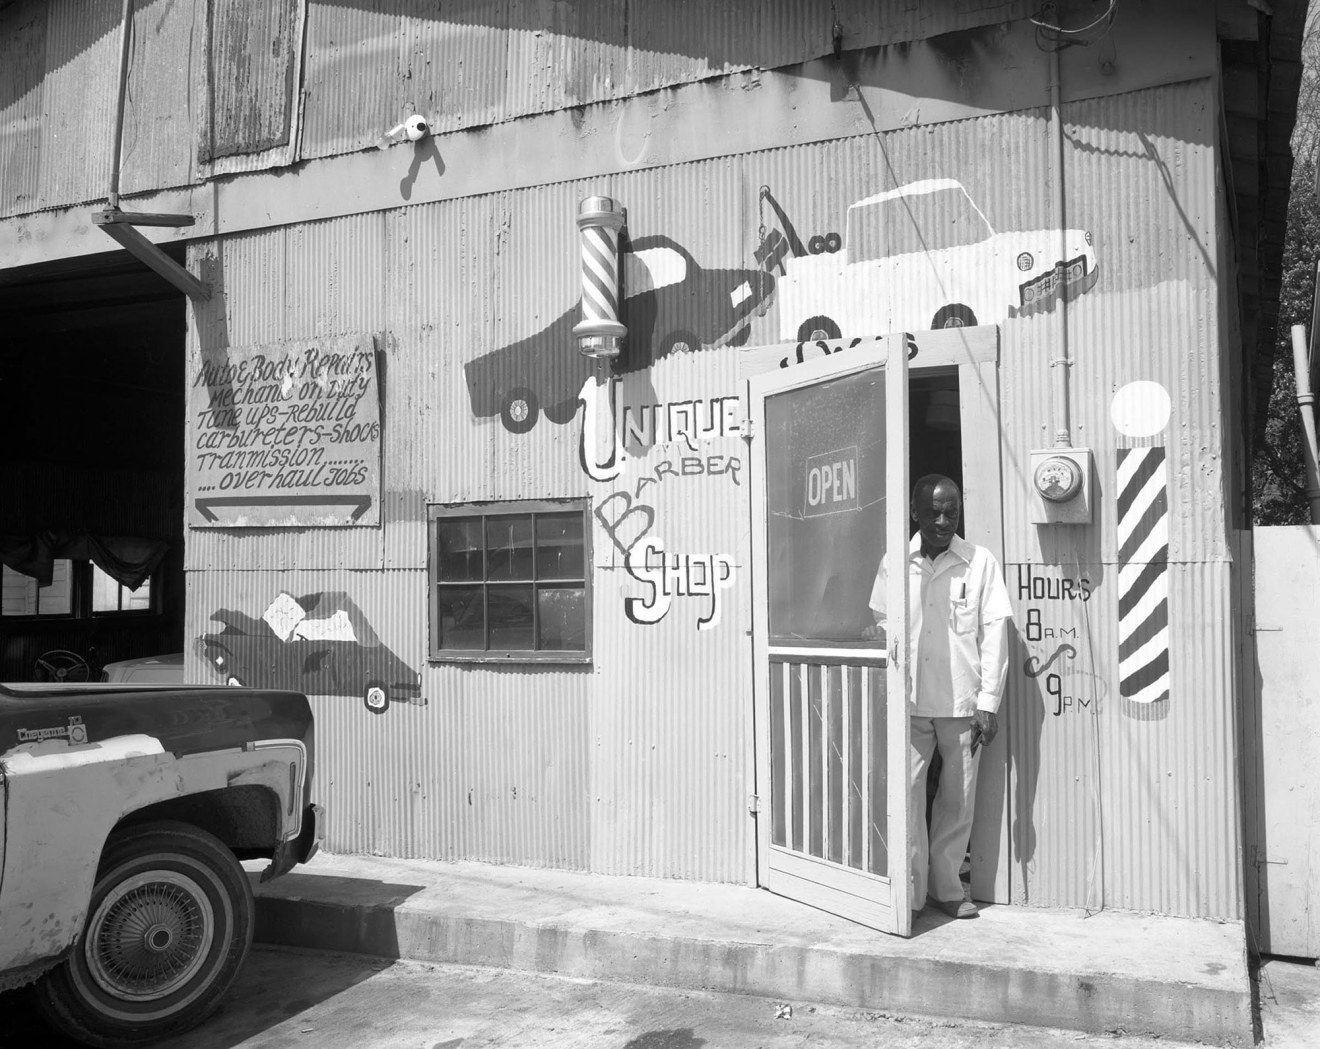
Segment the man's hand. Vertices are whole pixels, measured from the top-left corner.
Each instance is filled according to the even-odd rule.
[[[874,624],[863,628],[861,637],[865,640],[883,642],[885,639],[885,632],[883,627],[877,624]]]
[[[971,753],[975,754],[980,745],[989,745],[998,733],[997,715],[993,712],[978,709],[975,713],[972,728]]]

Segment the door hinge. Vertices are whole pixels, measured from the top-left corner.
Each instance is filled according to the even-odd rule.
[[[760,812],[759,795],[755,794],[750,794],[748,800],[748,809],[749,813],[755,815]]]
[[[745,414],[741,424],[741,435],[743,440],[750,441],[754,439],[754,421],[750,414]]]

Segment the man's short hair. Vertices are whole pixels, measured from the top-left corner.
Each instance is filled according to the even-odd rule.
[[[961,492],[957,484],[952,479],[945,475],[934,473],[930,473],[919,478],[913,487],[911,499],[911,505],[915,507],[925,491],[933,494],[934,489],[942,485],[946,485],[952,488],[958,495],[961,503]]]

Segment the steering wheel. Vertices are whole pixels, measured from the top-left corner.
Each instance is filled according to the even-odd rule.
[[[90,667],[86,660],[76,653],[68,650],[57,649],[45,652],[35,659],[35,669],[37,680],[59,682],[83,682],[90,679]]]

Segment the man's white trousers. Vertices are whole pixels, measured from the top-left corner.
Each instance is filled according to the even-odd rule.
[[[974,757],[970,751],[974,719],[970,717],[938,718],[911,716],[910,721],[910,779],[909,802],[911,851],[910,868],[913,886],[912,907],[917,910],[924,905],[928,895],[938,901],[961,901],[964,897],[959,872],[968,847],[974,812],[979,752]],[[933,755],[937,748],[943,760],[928,836],[926,822],[926,773]]]

